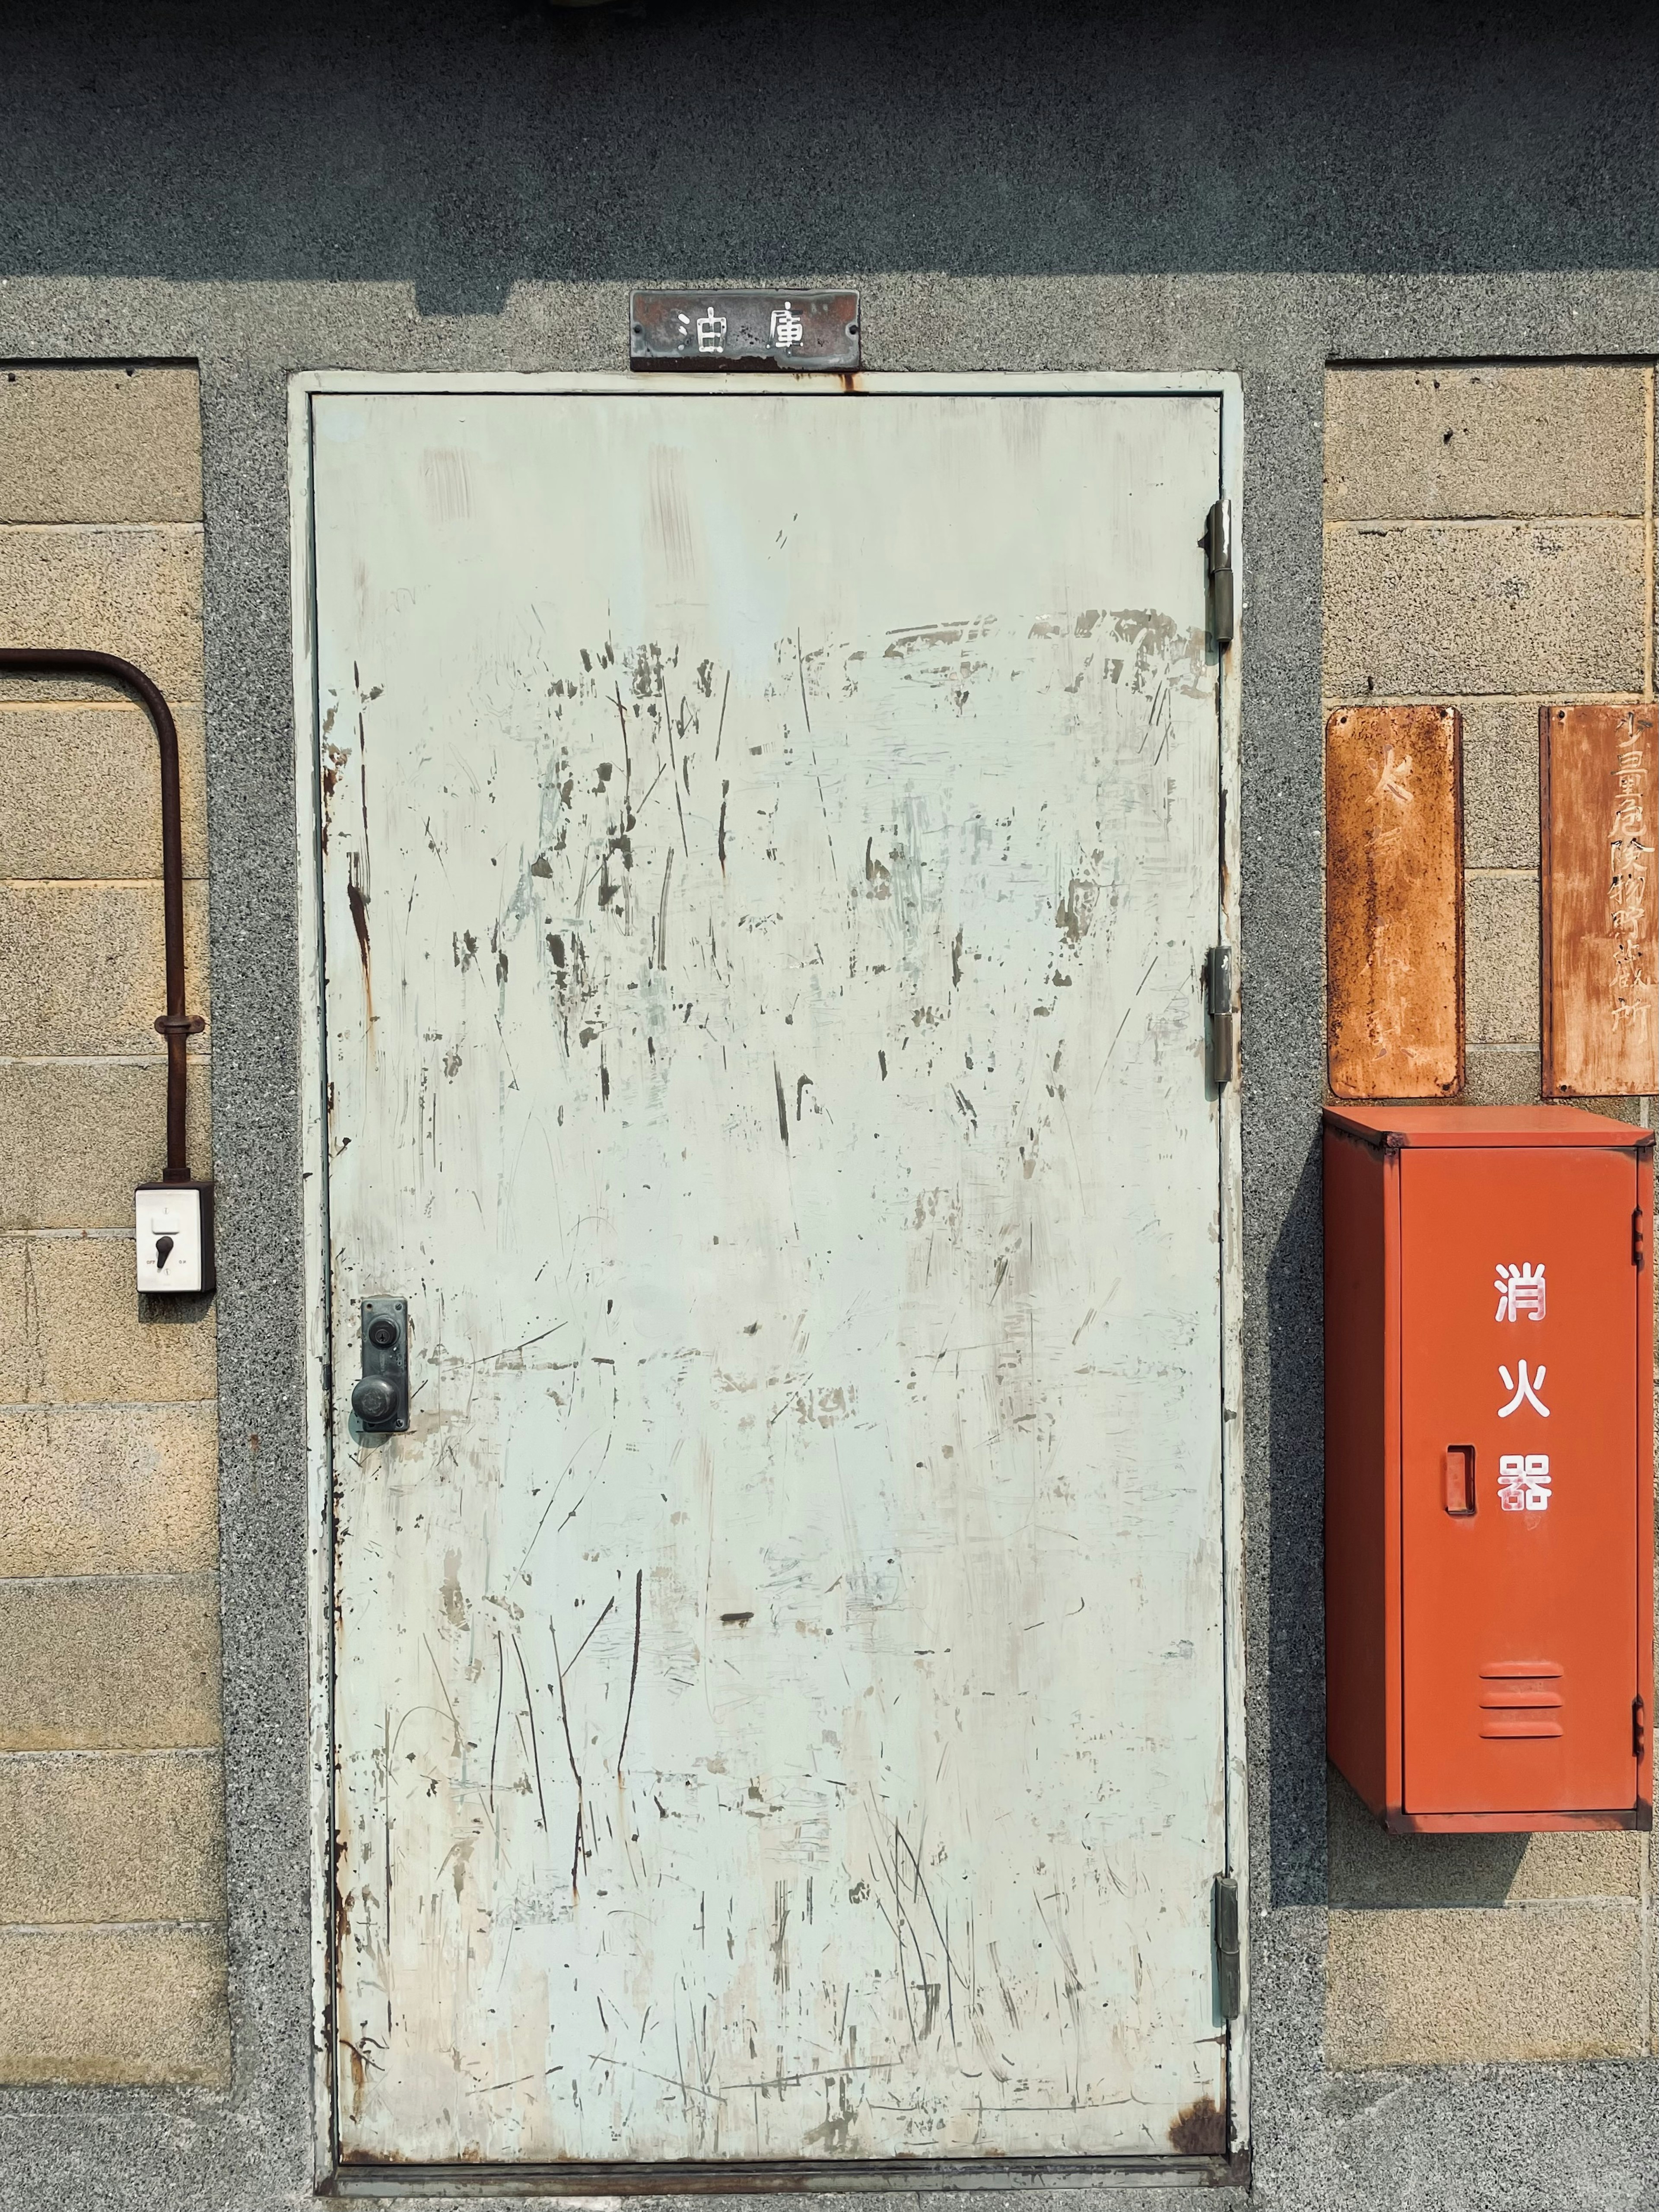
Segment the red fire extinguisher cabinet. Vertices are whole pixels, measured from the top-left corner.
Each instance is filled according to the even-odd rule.
[[[1370,1808],[1400,1832],[1645,1827],[1650,1826],[1653,1620],[1651,1133],[1579,1109],[1425,1106],[1327,1110],[1324,1142],[1328,1747],[1333,1761]]]

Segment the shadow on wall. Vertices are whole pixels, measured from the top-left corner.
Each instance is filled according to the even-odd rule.
[[[1659,15],[1649,6],[1477,8],[1414,0],[1386,11],[1353,4],[1075,6],[1074,0],[863,0],[808,9],[794,0],[615,0],[609,7],[325,4],[134,9],[114,0],[68,0],[12,23],[0,96],[0,262],[14,274],[415,282],[423,311],[499,313],[512,282],[938,269],[957,274],[1297,271],[1408,272],[1649,266],[1659,221],[1659,169],[1639,155],[1659,97]]]
[[[1271,1395],[1268,1465],[1269,1646],[1267,1676],[1271,1904],[1277,1907],[1324,1905],[1327,1894],[1324,1736],[1322,1185],[1319,1134],[1316,1129],[1266,1270]]]
[[[1328,1770],[1328,1902],[1336,1906],[1416,1910],[1433,1906],[1499,1906],[1509,1901],[1533,1837],[1525,1833],[1389,1835],[1334,1768]],[[1570,1837],[1560,1839],[1570,1849],[1582,1839]]]

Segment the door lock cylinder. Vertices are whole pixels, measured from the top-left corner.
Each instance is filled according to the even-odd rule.
[[[384,1297],[362,1300],[361,1306],[362,1337],[362,1374],[351,1393],[351,1410],[364,1432],[376,1435],[406,1431],[408,1425],[408,1311],[405,1299]]]

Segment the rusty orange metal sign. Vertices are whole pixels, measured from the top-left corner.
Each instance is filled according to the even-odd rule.
[[[1653,872],[1658,830],[1659,711],[1654,706],[1553,705],[1540,709],[1542,1091],[1547,1097],[1647,1095],[1659,1088],[1659,888]]]
[[[1413,705],[1338,709],[1326,721],[1325,758],[1328,1069],[1331,1091],[1342,1098],[1432,1098],[1455,1096],[1463,1085],[1462,717],[1449,707]]]

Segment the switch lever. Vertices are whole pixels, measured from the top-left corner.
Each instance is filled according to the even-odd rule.
[[[212,1185],[182,1182],[139,1186],[135,1193],[135,1237],[136,1288],[143,1294],[205,1294],[214,1288],[212,1255]]]
[[[1473,1516],[1476,1509],[1475,1474],[1475,1448],[1471,1445],[1451,1445],[1445,1449],[1443,1468],[1445,1512],[1458,1517]]]

